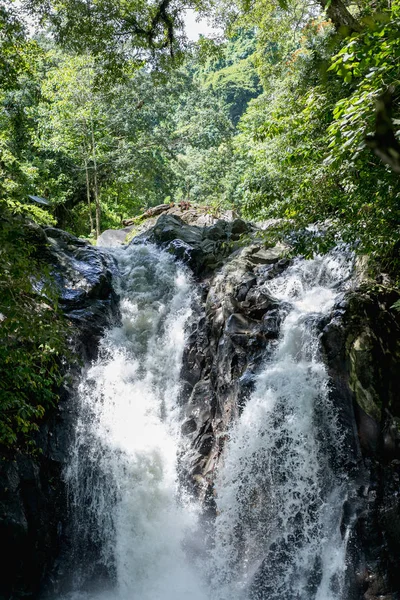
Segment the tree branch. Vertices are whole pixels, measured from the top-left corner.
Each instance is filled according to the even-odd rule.
[[[350,12],[342,0],[318,0],[319,3],[325,11],[327,15],[334,25],[337,30],[338,30],[344,27],[351,31],[355,31],[357,32],[361,30],[361,25]]]

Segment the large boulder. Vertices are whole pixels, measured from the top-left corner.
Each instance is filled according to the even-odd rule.
[[[323,326],[321,337],[331,378],[336,403],[354,408],[347,415],[347,428],[355,427],[357,433],[364,467],[364,473],[360,495],[359,515],[350,546],[353,550],[364,593],[363,600],[375,600],[379,598],[395,599],[400,590],[400,574],[398,568],[400,552],[400,504],[399,493],[400,471],[400,313],[392,308],[399,295],[385,287],[363,282],[360,289],[350,292],[334,309],[330,317]]]
[[[91,244],[68,233],[54,228],[46,228],[45,233],[48,241],[47,252],[47,260],[52,268],[52,273],[57,289],[60,305],[65,315],[75,326],[79,334],[76,339],[79,344],[78,352],[86,358],[93,358],[96,352],[98,342],[106,326],[118,316],[117,297],[112,285],[112,279],[116,272],[116,267],[113,258],[104,250],[95,248]]]
[[[220,220],[209,226],[189,225],[177,215],[164,214],[159,217],[155,226],[135,238],[132,243],[139,243],[146,241],[157,244],[187,264],[197,277],[203,277],[223,265],[224,260],[232,251],[234,243],[238,241],[243,234],[251,231],[252,227],[241,219],[236,219],[231,222]]]
[[[279,330],[277,301],[262,290],[262,282],[281,273],[291,264],[286,257],[287,248],[282,245],[267,249],[257,244],[252,244],[234,252],[224,263],[223,267],[204,281],[202,303],[198,307],[198,318],[189,337],[183,359],[181,401],[185,411],[185,420],[181,429],[186,441],[182,457],[182,479],[192,492],[202,497],[211,514],[214,509],[213,488],[215,469],[225,441],[225,433],[231,421],[237,417],[253,388],[256,373],[266,353],[273,350]]]

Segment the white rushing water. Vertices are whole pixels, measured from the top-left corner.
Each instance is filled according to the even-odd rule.
[[[328,397],[329,378],[320,357],[316,318],[330,311],[339,293],[338,287],[351,273],[349,259],[339,253],[308,261],[298,261],[278,277],[264,284],[267,292],[282,301],[282,327],[276,349],[261,368],[254,391],[237,422],[232,426],[219,468],[215,489],[217,512],[214,547],[205,552],[201,545],[201,517],[199,507],[179,490],[176,464],[180,425],[177,404],[182,353],[185,341],[185,326],[190,318],[194,291],[188,274],[168,255],[149,245],[113,251],[119,265],[122,324],[109,330],[101,344],[99,358],[87,371],[79,390],[79,416],[76,437],[67,476],[75,522],[75,565],[74,596],[115,600],[343,600],[346,544],[340,532],[341,513],[349,484],[335,467],[335,456],[340,456],[342,440],[335,410]]]
[[[341,514],[347,491],[346,478],[335,470],[335,459],[340,456],[343,441],[337,422],[337,414],[330,402],[328,393],[329,379],[320,355],[316,320],[329,312],[338,296],[338,289],[349,278],[352,268],[351,262],[346,254],[335,252],[323,258],[297,261],[280,276],[265,284],[265,291],[283,302],[281,333],[276,350],[261,370],[254,391],[237,422],[233,425],[215,486],[217,500],[216,543],[213,555],[216,598],[226,600],[250,598],[261,600],[345,600],[344,589],[346,542],[340,531]]]
[[[178,502],[176,455],[179,424],[176,415],[176,404],[179,388],[179,378],[184,341],[185,324],[190,316],[193,291],[188,275],[175,264],[172,257],[150,246],[133,246],[114,252],[119,266],[122,325],[111,329],[105,336],[101,344],[99,359],[89,369],[79,388],[80,413],[74,450],[67,476],[75,517],[75,546],[81,554],[76,558],[83,561],[74,585],[79,590],[91,570],[85,559],[92,543],[101,548],[101,555],[97,560],[97,570],[113,574],[113,582],[105,597],[135,600],[203,600],[202,587],[184,547],[195,531],[197,520],[196,508],[181,496]]]

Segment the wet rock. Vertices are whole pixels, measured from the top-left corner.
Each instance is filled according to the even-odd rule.
[[[78,375],[80,363],[70,366],[69,377],[61,391],[61,400],[57,407],[49,411],[36,436],[36,454],[29,455],[17,450],[12,453],[4,452],[0,458],[0,539],[6,542],[7,549],[2,558],[2,575],[0,579],[0,598],[37,597],[45,579],[49,579],[51,570],[66,538],[66,522],[68,511],[65,486],[62,474],[71,443],[75,418],[74,407],[68,386],[70,380]],[[47,262],[54,277],[61,309],[73,325],[71,329],[71,343],[80,355],[89,359],[95,356],[99,340],[110,321],[118,318],[117,297],[112,286],[112,278],[115,271],[113,262],[107,254],[94,248],[87,242],[55,228],[40,229],[36,227],[33,231],[41,259]]]
[[[197,424],[195,419],[193,418],[187,420],[182,424],[181,431],[182,435],[188,435],[194,432],[197,428]]]
[[[265,314],[263,314],[261,331],[263,332],[266,337],[277,338],[279,335],[282,318],[282,311],[274,307]]]
[[[400,416],[400,404],[398,392],[400,388],[400,374],[398,366],[400,359],[400,316],[389,308],[394,302],[392,294],[369,294],[351,292],[341,306],[335,307],[330,322],[324,327],[321,338],[326,353],[327,361],[334,375],[340,373],[351,393],[357,406],[360,410],[357,417],[359,426],[365,426],[365,419],[362,415],[366,415],[381,427],[387,427],[390,421]]]
[[[66,498],[64,485],[62,479],[62,465],[53,453],[44,451],[42,456],[35,457],[18,453],[8,459],[3,456],[0,480],[0,534],[2,540],[7,540],[7,551],[2,558],[2,576],[0,584],[0,596],[5,598],[37,595],[44,579],[48,574],[59,551],[62,535],[62,524],[66,515]],[[54,426],[52,436],[57,434]],[[60,453],[65,455],[65,449]]]
[[[237,395],[238,409],[239,413],[241,413],[249,398],[255,388],[256,380],[256,375],[249,366],[246,371],[239,377],[238,382],[238,397]]]
[[[364,600],[395,598],[400,588],[400,575],[396,566],[400,550],[399,542],[400,536],[399,522],[400,510],[399,483],[400,433],[399,427],[400,395],[400,315],[391,309],[396,298],[391,291],[380,288],[371,289],[365,288],[349,293],[343,301],[334,308],[330,322],[323,327],[322,340],[333,384],[332,392],[336,403],[341,407],[341,417],[346,431],[354,427],[358,433],[359,449],[354,448],[349,451],[363,466],[363,477],[368,490],[363,510],[358,520],[352,545],[357,549],[356,570],[367,573],[362,582]],[[343,407],[353,405],[353,415]]]
[[[380,430],[378,422],[364,411],[359,405],[355,405],[355,414],[358,433],[361,449],[364,456],[372,456],[377,454],[379,448]]]
[[[200,443],[197,444],[198,451],[201,456],[208,456],[213,447],[214,443],[214,435],[211,433],[207,433],[202,435],[200,439]]]
[[[196,419],[196,422],[201,424],[201,426],[208,421],[215,407],[215,399],[213,390],[209,380],[200,380],[195,385],[187,405],[186,414],[192,418]]]
[[[258,320],[263,318],[265,314],[273,309],[277,309],[279,305],[274,298],[273,298],[263,290],[259,288],[253,287],[246,296],[242,306],[251,317]]]
[[[253,275],[252,274],[247,277],[245,276],[240,284],[238,289],[236,293],[237,301],[242,302],[245,300],[248,293],[251,288],[257,284],[257,278]]]
[[[271,277],[279,275],[291,262],[281,256],[286,251],[283,247],[265,250],[259,245],[254,244],[235,251],[223,260],[223,266],[216,272],[206,271],[208,293],[199,306],[198,327],[191,332],[183,358],[182,378],[194,386],[190,396],[183,400],[187,420],[184,427],[186,438],[190,440],[182,459],[182,481],[205,502],[211,497],[216,464],[225,442],[227,428],[243,408],[255,384],[257,371],[271,346],[271,351],[279,332],[281,304],[266,292],[264,285]],[[211,235],[215,238],[225,235],[229,229],[228,225],[216,224]],[[236,223],[237,230],[244,230],[243,223]],[[256,260],[251,261],[251,256],[260,252]]]
[[[113,260],[107,253],[92,246],[88,243],[66,232],[52,228],[45,228],[45,233],[48,241],[47,258],[52,267],[52,273],[56,283],[60,305],[64,313],[75,325],[79,333],[76,340],[79,347],[78,351],[87,359],[92,359],[95,355],[98,343],[105,329],[113,319],[118,318],[118,298],[112,286],[112,280],[116,272],[115,264]]]
[[[232,314],[228,319],[226,323],[226,332],[231,335],[235,334],[239,334],[250,335],[259,328],[259,323],[239,313],[240,314]]]

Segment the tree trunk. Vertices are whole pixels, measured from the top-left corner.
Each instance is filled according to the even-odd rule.
[[[326,12],[327,15],[334,25],[337,30],[344,28],[357,32],[361,30],[361,27],[359,23],[351,14],[342,0],[318,0],[320,4]]]
[[[94,172],[94,184],[93,186],[95,202],[96,212],[96,237],[100,237],[101,227],[101,210],[99,193],[97,173],[97,167],[96,146],[93,127],[93,121],[91,116],[91,129],[92,149]]]
[[[88,163],[86,157],[85,160],[85,167],[86,183],[87,201],[88,205],[88,209],[90,228],[90,232],[92,235],[94,228],[92,212],[90,194],[90,183],[89,178]]]

